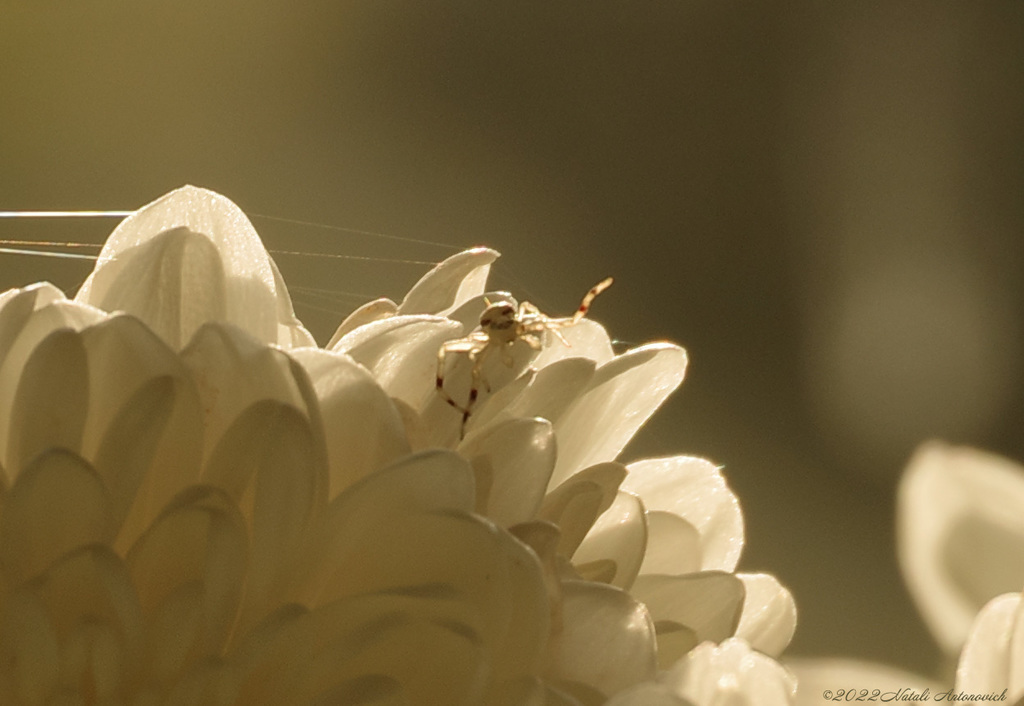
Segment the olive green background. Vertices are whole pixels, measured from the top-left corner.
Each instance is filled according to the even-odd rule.
[[[318,227],[252,217],[269,247],[349,257],[276,256],[303,319],[322,343],[350,308],[371,296],[399,297],[428,266],[394,260],[438,261],[459,247],[485,243],[503,251],[493,281],[555,314],[570,313],[587,287],[610,273],[617,283],[595,303],[593,313],[621,342],[672,339],[689,349],[688,381],[626,453],[629,458],[672,453],[700,454],[722,464],[746,511],[748,541],[741,568],[774,572],[796,593],[801,621],[791,654],[857,656],[934,674],[939,658],[903,587],[895,561],[893,529],[895,480],[918,442],[934,437],[978,445],[1024,459],[1021,337],[1024,204],[1024,3],[885,0],[764,2],[396,2],[0,0],[0,209],[133,209],[186,182],[226,193],[249,213],[314,222]],[[46,279],[72,291],[90,269],[86,262],[0,254],[0,288]],[[0,220],[0,238],[102,241],[114,221],[36,222]],[[428,241],[424,244],[341,231],[323,225]]]

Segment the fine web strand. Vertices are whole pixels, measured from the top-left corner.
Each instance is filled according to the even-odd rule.
[[[246,214],[253,220],[272,222],[335,234],[366,238],[373,242],[390,242],[392,248],[402,244],[422,249],[433,249],[439,256],[435,259],[408,257],[394,257],[287,248],[268,247],[267,251],[284,264],[291,258],[347,261],[357,264],[375,265],[392,277],[397,266],[422,269],[423,274],[451,253],[461,251],[461,247],[453,244],[297,219],[258,214]],[[19,238],[0,238],[0,255],[11,257],[50,258],[95,261],[103,244],[73,240],[39,239]],[[346,315],[360,305],[379,297],[364,292],[324,287],[308,286],[288,278],[288,291],[297,307],[338,316]],[[117,210],[58,211],[0,210],[0,218],[13,222],[38,221],[49,219],[68,221],[79,219],[125,218],[136,212]],[[261,237],[265,242],[282,239],[261,231]],[[417,277],[415,270],[410,276]]]

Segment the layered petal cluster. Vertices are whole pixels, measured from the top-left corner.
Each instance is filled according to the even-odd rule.
[[[674,344],[650,344],[616,356],[603,327],[584,319],[537,347],[520,340],[500,355],[439,357],[439,350],[473,332],[487,303],[509,295],[484,291],[494,251],[479,248],[454,256],[429,272],[400,303],[378,299],[349,315],[327,347],[320,350],[295,316],[283,280],[243,213],[223,196],[186,186],[145,207],[118,226],[74,302],[47,284],[0,294],[0,703],[303,703],[595,704],[643,688],[697,704],[716,702],[713,673],[731,673],[746,691],[760,683],[786,701],[793,689],[772,657],[788,644],[796,622],[792,596],[769,574],[734,574],[743,541],[742,515],[717,466],[683,456],[621,464],[617,459],[627,442],[684,378],[686,354]],[[444,397],[462,401],[477,397],[468,418]]]

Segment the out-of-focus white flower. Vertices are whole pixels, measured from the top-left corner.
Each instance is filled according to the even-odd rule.
[[[1001,694],[1006,689],[1006,703],[1017,704],[1024,696],[1024,601],[1021,593],[1009,593],[995,598],[984,607],[974,622],[959,661],[956,676],[956,691],[971,695]]]
[[[712,698],[704,674],[732,670],[749,687],[776,664],[745,644],[776,656],[790,640],[796,621],[792,596],[770,575],[733,573],[744,541],[741,512],[719,469],[704,460],[677,456],[623,465],[615,460],[633,435],[682,380],[687,356],[677,345],[651,344],[615,356],[605,330],[587,319],[563,331],[572,346],[547,341],[539,352],[522,341],[476,370],[484,383],[462,437],[463,416],[436,393],[438,349],[476,327],[487,295],[483,289],[494,251],[478,249],[455,255],[426,275],[399,304],[378,299],[344,321],[327,349],[318,349],[295,317],[282,279],[245,216],[227,198],[187,186],[145,207],[118,227],[74,302],[47,284],[0,295],[0,539],[0,701],[16,704],[78,697],[86,702],[181,703],[598,703],[626,689],[656,689],[658,668],[670,668],[658,683],[687,698]],[[443,373],[446,393],[465,400],[475,374],[467,356],[451,356]]]
[[[839,689],[878,691],[894,700],[952,701],[968,703],[997,700],[1015,703],[1024,693],[1024,616],[1020,593],[1014,593],[1024,582],[1024,468],[1008,460],[982,451],[929,441],[914,454],[901,482],[898,499],[898,549],[904,578],[931,632],[950,658],[960,653],[955,686],[934,683],[889,667],[844,660],[799,660],[786,662],[800,679],[798,706],[819,704],[826,688],[835,696]],[[926,699],[912,699],[926,691]]]
[[[947,654],[954,657],[960,650],[977,613],[992,597],[1021,588],[1024,578],[1024,468],[1008,460],[982,451],[932,442],[921,447],[910,461],[899,488],[897,525],[899,557],[905,581],[929,628]]]

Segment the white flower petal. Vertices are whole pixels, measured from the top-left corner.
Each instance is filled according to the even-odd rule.
[[[601,560],[611,560],[615,562],[616,571],[610,585],[628,590],[637,575],[644,556],[647,539],[647,526],[643,504],[638,497],[630,493],[619,491],[611,505],[596,521],[572,557],[574,564],[581,564]]]
[[[745,598],[736,636],[743,639],[753,648],[776,658],[790,642],[795,631],[797,620],[796,604],[792,595],[774,576],[767,574],[753,574],[741,573],[736,576],[742,580],[745,588]]]
[[[743,640],[731,638],[718,645],[708,642],[699,645],[658,679],[695,706],[714,706],[721,704],[740,706],[793,706],[797,685],[794,676],[772,658],[751,650]]]
[[[198,390],[204,416],[206,457],[239,414],[255,402],[262,400],[275,400],[308,413],[307,398],[316,396],[312,391],[303,388],[308,379],[304,372],[297,376],[300,369],[284,352],[261,343],[239,329],[221,324],[205,324],[181,353],[181,359],[189,370]]]
[[[0,365],[2,365],[12,347],[31,318],[34,312],[57,302],[65,301],[64,294],[50,283],[40,283],[21,289],[12,289],[0,295],[0,356]],[[20,370],[20,363],[14,367]],[[31,345],[34,346],[37,340]]]
[[[0,565],[7,580],[16,585],[41,571],[67,552],[79,546],[109,539],[111,534],[111,508],[103,483],[89,464],[72,452],[57,447],[37,456],[19,476],[4,500],[3,513],[0,517]]]
[[[397,312],[402,315],[417,314],[444,314],[456,308],[469,299],[483,293],[490,265],[500,256],[496,251],[486,248],[475,248],[457,254],[441,262],[416,283],[403,300]]]
[[[204,480],[225,490],[240,506],[251,528],[252,548],[246,594],[244,624],[250,625],[281,600],[312,521],[326,502],[326,472],[307,419],[292,406],[265,399],[254,404],[240,415],[213,452],[204,471]]]
[[[1024,693],[1024,603],[1019,592],[1000,596],[990,601],[980,612],[974,622],[960,658],[956,675],[956,690],[971,694],[983,694],[1008,690],[1008,703],[1015,703]]]
[[[638,494],[648,509],[676,513],[698,529],[701,537],[701,568],[705,570],[716,569],[732,571],[737,564],[743,545],[743,520],[738,501],[726,484],[720,469],[704,459],[681,456],[638,461],[628,466],[629,474],[623,484],[623,489]]]
[[[584,358],[566,358],[555,362],[537,372],[528,386],[517,398],[508,405],[506,413],[512,416],[524,416],[545,418],[554,423],[561,419],[562,415],[587,387],[593,377],[595,370],[594,361]]]
[[[358,547],[359,542],[373,543],[373,535],[378,526],[385,524],[393,514],[405,515],[440,510],[472,511],[475,505],[475,490],[472,470],[464,459],[450,451],[431,450],[411,455],[358,481],[330,502],[318,528],[303,551],[304,569],[295,573],[305,581],[297,590],[297,599],[309,605],[327,602],[323,595],[332,581],[331,568],[344,566],[344,555]]]
[[[306,348],[291,350],[290,355],[302,365],[311,377],[318,400],[324,427],[330,473],[328,497],[333,497],[352,483],[410,452],[401,415],[390,398],[366,369],[345,355],[317,349]]]
[[[138,319],[128,316],[113,316],[99,324],[84,330],[82,336],[88,359],[90,383],[90,404],[83,449],[107,484],[115,507],[115,524],[122,525],[116,548],[124,552],[171,498],[188,484],[198,480],[203,450],[203,416],[198,394],[189,371],[176,354]],[[165,411],[170,415],[161,422]]]
[[[295,315],[292,303],[283,278],[276,263],[268,254],[267,257],[273,273],[277,307],[277,338],[272,342],[286,349],[305,347],[316,347],[316,342],[311,333],[306,329]]]
[[[57,447],[79,452],[86,421],[89,395],[87,363],[85,349],[80,335],[70,330],[62,329],[49,334],[33,351],[24,365],[11,408],[4,465],[13,478],[39,453],[51,448]]]
[[[168,375],[153,379],[139,388],[135,395],[128,399],[118,412],[102,439],[95,457],[94,467],[109,493],[111,509],[111,528],[115,533],[120,529],[136,498],[137,492],[153,463],[155,455],[173,409],[176,393],[175,380]]]
[[[898,498],[897,535],[900,562],[908,588],[933,635],[948,654],[956,655],[965,639],[974,616],[991,597],[1019,589],[1024,583],[1024,514],[1024,468],[1005,459],[973,449],[950,447],[934,441],[921,447],[911,460],[901,482]]]
[[[598,462],[614,460],[632,437],[683,379],[686,365],[686,355],[682,348],[669,344],[650,344],[630,351],[612,360],[597,370],[588,388],[555,425],[559,441],[559,460],[551,482],[559,483],[580,469]]]
[[[343,336],[331,350],[345,353],[369,370],[388,394],[401,400],[418,410],[431,395],[435,395],[435,381],[438,351],[444,342],[461,334],[461,326],[444,318],[429,316],[393,316],[360,327]]]
[[[0,459],[10,460],[9,439],[10,425],[7,421],[17,416],[14,407],[19,381],[29,360],[43,341],[56,332],[62,330],[66,333],[81,330],[104,319],[107,315],[96,309],[67,301],[52,285],[37,285],[19,291],[7,300],[4,309],[0,313],[0,408]],[[15,475],[19,469],[8,465],[8,471]]]
[[[457,449],[458,453],[468,460],[473,467],[476,480],[478,503],[477,511],[501,526],[509,526],[532,519],[540,508],[556,458],[555,441],[550,423],[541,419],[513,419],[497,424],[465,440]]]
[[[608,585],[579,581],[567,581],[562,584],[563,594],[560,630],[556,628],[548,647],[547,675],[556,682],[574,682],[588,686],[608,696],[639,682],[653,679],[656,669],[656,656],[654,628],[647,610],[627,593]]]
[[[578,473],[547,494],[543,502],[539,517],[557,525],[562,533],[558,551],[565,556],[572,556],[598,517],[610,507],[627,472],[621,464],[610,462],[595,465]]]
[[[41,601],[52,620],[59,639],[65,637],[78,626],[90,623],[107,624],[113,626],[122,639],[126,657],[134,662],[142,648],[143,631],[141,611],[132,584],[122,560],[104,545],[91,545],[66,554],[46,571],[26,586]],[[129,664],[126,671],[131,671],[133,665]]]
[[[248,537],[244,521],[237,508],[222,490],[205,486],[193,486],[174,499],[129,551],[126,562],[139,593],[140,604],[151,625],[150,659],[162,665],[158,670],[171,675],[183,666],[185,657],[212,656],[220,652],[235,621],[246,573]],[[192,632],[182,629],[191,622]],[[170,642],[179,644],[176,651]]]
[[[315,646],[310,658],[300,662],[287,654],[277,672],[297,671],[298,677],[292,685],[287,679],[278,679],[270,693],[244,703],[270,704],[291,703],[305,704],[332,694],[365,698],[395,692],[395,684],[409,697],[408,703],[473,705],[481,702],[486,686],[488,664],[483,643],[473,626],[460,621],[460,606],[452,600],[446,607],[439,603],[410,600],[401,595],[376,594],[351,598],[317,609],[302,621],[291,640],[303,639]]]
[[[76,302],[88,303],[108,311],[121,310],[137,314],[176,349],[188,341],[203,322],[228,321],[263,342],[290,345],[309,336],[299,333],[287,292],[281,288],[268,255],[250,222],[238,207],[228,199],[208,190],[185,186],[159,198],[123,221],[108,238],[94,271],[76,295]]]
[[[554,363],[569,358],[584,358],[595,362],[600,367],[613,359],[614,353],[609,335],[602,325],[585,317],[573,325],[558,330],[569,343],[568,347],[557,339],[549,341],[533,363],[540,370]]]
[[[648,529],[648,539],[639,573],[644,574],[665,574],[676,575],[696,572],[702,570],[701,559],[700,533],[692,524],[682,517],[672,512],[648,510],[646,514]]]
[[[90,399],[89,413],[83,441],[83,455],[92,458],[111,422],[127,401],[140,387],[158,377],[168,377],[191,389],[178,391],[184,396],[190,392],[192,398],[188,413],[192,415],[198,413],[198,397],[189,382],[190,374],[176,353],[137,318],[125,315],[115,315],[82,331],[82,339],[86,349],[89,365]],[[201,434],[201,419],[195,419],[196,433]]]
[[[0,679],[6,687],[4,693],[27,704],[42,704],[56,687],[60,671],[58,638],[55,627],[41,600],[30,592],[22,590],[7,595],[0,607]]]
[[[681,625],[693,630],[699,642],[706,641],[719,642],[735,634],[741,614],[744,597],[744,586],[742,581],[732,574],[718,571],[709,571],[700,573],[681,576],[643,575],[638,577],[631,588],[632,595],[646,604],[656,625],[662,622]]]
[[[359,327],[397,314],[397,304],[389,299],[381,298],[367,303],[359,307],[348,316],[338,327],[325,348],[329,350],[333,350],[341,338],[345,335]]]

